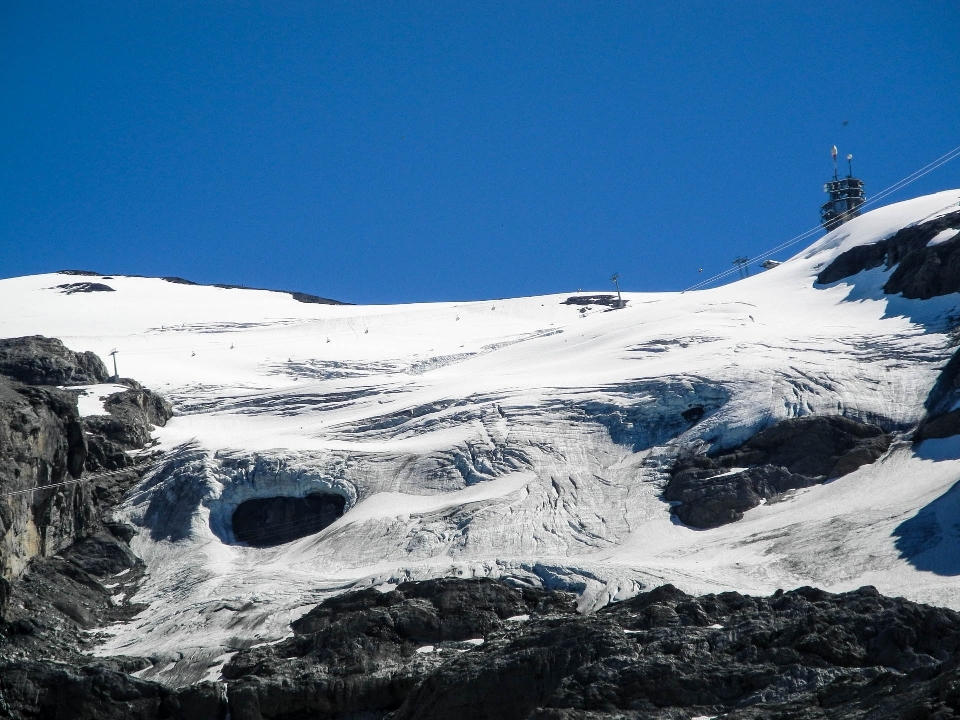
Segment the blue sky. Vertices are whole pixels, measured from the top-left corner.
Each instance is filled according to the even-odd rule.
[[[0,277],[76,268],[298,290],[354,302],[375,303],[493,298],[611,287],[609,277],[619,271],[624,290],[679,290],[728,267],[736,255],[754,255],[816,225],[823,183],[830,176],[830,145],[854,154],[854,170],[865,180],[868,197],[960,144],[960,5],[954,0],[847,3],[703,2],[190,2],[43,3],[36,0],[0,0]],[[895,195],[892,200],[960,186],[959,159]]]

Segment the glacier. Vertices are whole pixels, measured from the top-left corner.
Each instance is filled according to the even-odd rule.
[[[817,273],[849,249],[882,241],[906,226],[945,215],[960,208],[960,191],[952,190],[880,208],[841,226],[775,268],[721,287],[681,293],[624,293],[625,308],[565,303],[573,293],[486,301],[374,306],[303,303],[287,293],[195,285],[143,277],[95,276],[114,292],[69,292],[61,286],[77,278],[57,273],[0,280],[0,337],[43,334],[105,358],[115,348],[120,372],[167,396],[176,416],[154,434],[163,456],[127,497],[118,516],[140,530],[130,545],[146,563],[147,575],[133,600],[149,606],[135,620],[105,628],[99,652],[159,659],[140,675],[177,686],[216,677],[233,652],[288,637],[289,624],[330,594],[367,586],[389,588],[411,579],[484,576],[575,591],[584,613],[667,581],[692,594],[733,589],[758,595],[809,584],[837,593],[870,584],[886,594],[959,609],[960,523],[960,444],[956,437],[909,442],[940,372],[955,351],[960,292],[919,301],[882,292],[892,269],[877,267],[827,285],[816,284]],[[732,448],[781,419],[834,414],[878,424],[897,438],[880,459],[836,480],[796,491],[746,512],[742,520],[706,531],[677,522],[662,494],[666,475],[679,453]],[[232,514],[246,500],[276,497],[303,498],[320,492],[343,498],[344,515],[317,533],[272,547],[251,547],[234,536]],[[94,386],[85,413],[103,412],[98,400],[117,386]],[[941,232],[932,245],[951,241]]]

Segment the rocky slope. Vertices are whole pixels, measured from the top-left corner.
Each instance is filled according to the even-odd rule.
[[[777,498],[784,493],[841,477],[879,459],[890,445],[893,436],[876,425],[860,422],[841,416],[823,416],[785,420],[759,432],[738,448],[702,455],[681,457],[671,470],[671,477],[664,490],[664,499],[678,503],[672,510],[684,523],[697,528],[710,528],[741,519],[745,511],[757,506],[764,500]]]
[[[948,718],[960,716],[960,614],[881,595],[872,587],[835,595],[807,587],[757,598],[732,592],[694,597],[666,585],[588,615],[578,615],[572,594],[487,580],[450,578],[355,591],[327,600],[295,623],[288,641],[239,652],[223,669],[224,683],[205,682],[175,691],[128,674],[150,660],[124,659],[54,663],[44,660],[0,661],[0,716],[78,718],[192,718],[196,720],[304,720],[318,718],[345,720],[520,720],[524,719],[685,720],[697,717],[805,719],[822,718],[851,719]],[[6,648],[24,646],[39,630],[25,620],[7,629]]]
[[[17,577],[33,557],[49,557],[70,545],[75,540],[102,529],[101,514],[104,499],[109,510],[119,498],[118,492],[140,476],[134,472],[110,477],[105,482],[80,482],[84,472],[125,469],[137,462],[128,452],[145,448],[153,425],[163,425],[171,415],[170,405],[160,397],[128,380],[135,388],[110,397],[105,406],[109,415],[80,419],[76,393],[54,387],[105,382],[108,378],[105,366],[93,353],[74,353],[57,340],[38,336],[0,340],[0,576],[7,582]]]
[[[130,380],[131,389],[112,395],[105,405],[109,415],[80,418],[77,392],[55,387],[104,382],[108,374],[102,362],[92,353],[73,353],[58,340],[38,336],[0,340],[0,571],[0,717],[132,717],[124,700],[115,706],[74,712],[89,700],[78,703],[76,698],[105,693],[115,699],[124,697],[135,680],[121,671],[149,665],[147,661],[127,658],[94,662],[84,654],[95,646],[95,628],[133,617],[142,607],[129,602],[144,567],[127,546],[134,529],[109,519],[115,505],[127,487],[141,476],[146,465],[129,454],[148,445],[153,424],[162,425],[171,415],[169,403]],[[162,699],[172,693],[153,687],[151,692]]]

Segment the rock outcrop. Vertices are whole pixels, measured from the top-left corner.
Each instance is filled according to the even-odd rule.
[[[762,598],[732,593],[694,597],[666,585],[588,616],[577,615],[568,594],[511,587],[496,580],[448,580],[403,584],[385,594],[372,588],[327,601],[293,625],[294,637],[281,644],[239,652],[225,668],[231,717],[240,720],[275,718],[390,718],[394,720],[480,720],[604,718],[667,719],[722,715],[733,718],[854,718],[953,717],[960,709],[957,656],[960,645],[960,614],[883,596],[871,587],[838,596],[807,587]]]
[[[129,455],[130,451],[142,449],[150,443],[152,430],[156,426],[163,426],[172,416],[172,407],[164,398],[132,381],[123,381],[133,385],[131,389],[112,395],[104,402],[104,408],[109,414],[84,418],[84,426],[88,433],[88,452],[86,467],[87,471],[116,470],[134,465],[136,461]]]
[[[696,717],[893,719],[960,717],[960,613],[880,595],[873,587],[836,595],[807,587],[757,598],[732,592],[694,597],[666,584],[588,616],[577,614],[571,594],[486,579],[443,579],[355,591],[329,599],[292,624],[293,637],[279,643],[240,651],[224,667],[222,680],[174,690],[129,675],[153,662],[147,658],[84,658],[74,650],[92,641],[80,628],[129,615],[137,608],[105,606],[102,582],[128,561],[121,550],[113,563],[102,564],[100,550],[87,548],[42,562],[14,592],[15,616],[0,627],[0,717],[118,718],[220,720],[335,718],[339,720],[574,720],[676,720]]]
[[[294,637],[282,643],[237,654],[222,671],[229,684],[232,719],[239,720],[286,716],[338,717],[372,711],[377,718],[398,707],[423,677],[454,655],[473,646],[490,633],[503,629],[508,618],[560,607],[567,615],[574,611],[568,596],[531,589],[519,590],[489,579],[461,580],[446,579],[404,584],[386,593],[373,588],[329,599],[292,625]]]
[[[86,458],[87,447],[74,395],[51,387],[34,387],[0,376],[0,576],[9,581],[18,576],[33,557],[52,555],[68,546],[73,540],[94,528],[97,518],[90,489],[80,484],[60,485],[66,480],[80,478]]]
[[[143,574],[143,564],[126,545],[133,528],[113,525],[77,542],[57,557],[36,559],[22,578],[12,586],[4,619],[0,621],[0,717],[23,718],[74,718],[92,720],[102,718],[164,718],[220,720],[226,707],[221,687],[209,681],[176,691],[130,674],[151,666],[151,659],[134,657],[94,658],[88,654],[94,647],[98,637],[90,631],[114,622],[130,620],[143,606],[128,602]]]
[[[710,456],[700,455],[681,458],[674,467],[664,493],[665,500],[679,503],[672,510],[682,522],[693,527],[709,528],[740,520],[745,511],[789,490],[803,488],[845,475],[879,458],[889,447],[892,437],[878,426],[860,422],[841,416],[812,416],[782,421],[756,434],[740,447]]]
[[[30,385],[59,386],[104,383],[110,378],[106,367],[97,355],[91,352],[74,352],[65,347],[59,339],[40,336],[0,339],[0,374]]]
[[[106,368],[95,354],[70,351],[59,340],[37,336],[0,340],[0,577],[7,581],[14,580],[34,557],[49,557],[66,548],[76,540],[103,529],[102,510],[113,506],[126,487],[140,476],[134,471],[91,482],[76,482],[87,472],[128,468],[136,463],[128,451],[145,448],[153,425],[163,425],[172,414],[169,403],[130,380],[133,388],[113,396],[104,404],[110,415],[82,420],[78,414],[76,394],[53,385],[100,383],[108,379]],[[0,597],[0,615],[4,606]]]
[[[960,291],[960,210],[932,220],[905,227],[889,238],[876,243],[854,247],[840,255],[818,274],[817,283],[829,284],[882,265],[888,268],[897,267],[885,283],[883,291],[888,294],[901,293],[905,298],[926,299]],[[956,230],[956,235],[932,246],[927,244],[941,233]]]
[[[168,402],[130,380],[131,389],[111,396],[104,406],[111,415],[84,420],[78,414],[76,393],[52,385],[99,383],[107,379],[107,371],[95,354],[70,352],[60,341],[41,337],[0,340],[0,718],[217,718],[225,706],[220,687],[212,682],[174,691],[128,674],[151,665],[147,658],[92,658],[87,654],[97,641],[90,631],[117,621],[128,620],[143,608],[129,601],[143,573],[143,564],[128,547],[134,528],[110,521],[108,516],[126,488],[141,475],[127,451],[143,448],[149,442],[151,425],[161,425],[172,415]],[[117,467],[131,469],[87,478],[83,471]]]

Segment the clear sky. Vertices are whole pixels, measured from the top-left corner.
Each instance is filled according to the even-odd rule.
[[[960,144],[960,2],[953,0],[646,2],[187,2],[0,0],[0,277],[82,267],[108,273],[181,276],[197,281],[297,290],[353,302],[376,303],[493,298],[612,287],[609,277],[619,271],[624,290],[678,290],[815,226],[833,144],[854,155],[854,171],[865,180],[868,197]],[[960,158],[894,196],[889,201],[960,186]]]

